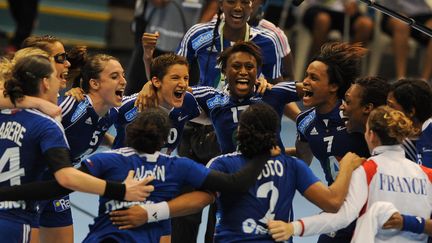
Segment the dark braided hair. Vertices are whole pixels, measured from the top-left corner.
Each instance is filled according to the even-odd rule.
[[[325,63],[327,66],[327,73],[330,84],[334,83],[338,86],[337,97],[341,100],[350,86],[354,81],[360,74],[360,61],[362,57],[366,55],[367,49],[363,48],[360,43],[349,44],[349,43],[334,42],[330,42],[323,45],[320,52],[312,61],[319,61]]]
[[[258,154],[267,153],[275,146],[278,144],[277,139],[277,134],[279,131],[280,123],[280,119],[276,111],[270,106],[264,103],[259,103],[249,106],[247,109],[241,113],[238,128],[237,140],[238,140],[239,149],[244,156],[248,158],[251,158]]]
[[[126,142],[127,146],[131,147],[138,151],[151,154],[157,151],[159,151],[166,142],[171,127],[171,123],[167,113],[159,108],[149,108],[138,114],[137,118],[132,122],[126,126]]]
[[[212,42],[211,43],[210,51],[208,52],[207,59],[205,67],[205,76],[207,76],[208,72],[210,57],[214,47],[215,48],[216,48],[215,43],[216,45],[216,36],[218,33],[218,31],[221,20],[222,13],[223,13],[221,8],[219,6],[217,14],[217,18],[214,29],[213,30]],[[222,0],[219,0],[219,4],[221,1]]]

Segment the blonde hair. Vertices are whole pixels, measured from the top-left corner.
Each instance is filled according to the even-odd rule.
[[[369,129],[373,131],[377,134],[381,141],[382,145],[392,145],[397,144],[402,142],[404,138],[414,136],[418,132],[416,128],[413,127],[413,122],[401,112],[387,106],[380,106],[372,111],[369,116],[368,121]]]
[[[45,51],[39,48],[35,47],[28,47],[19,50],[15,53],[12,59],[10,60],[6,58],[2,58],[0,61],[0,86],[2,87],[4,82],[12,77],[12,70],[15,64],[24,57],[36,55],[44,56],[49,58],[49,54]]]

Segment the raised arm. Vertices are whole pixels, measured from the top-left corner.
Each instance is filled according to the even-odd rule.
[[[274,239],[279,241],[282,240],[287,240],[292,236],[306,236],[327,233],[336,231],[347,226],[358,216],[361,209],[367,201],[368,189],[365,172],[361,167],[354,172],[349,186],[348,195],[342,206],[337,213],[320,213],[322,214],[312,216],[288,223],[281,221],[272,221],[269,225],[269,229]]]
[[[304,193],[304,195],[308,200],[316,205],[326,212],[336,213],[342,205],[348,193],[348,190],[352,174],[355,169],[362,164],[365,159],[360,157],[353,153],[349,152],[339,162],[340,166],[340,170],[336,179],[332,184],[328,187],[321,182],[318,182],[309,187]]]

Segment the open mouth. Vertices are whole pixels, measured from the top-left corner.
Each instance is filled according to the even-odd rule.
[[[231,17],[235,20],[242,20],[243,18],[243,14],[239,13],[234,13],[236,14],[232,14]]]
[[[311,91],[307,90],[303,90],[304,92],[304,97],[312,97],[314,93]]]
[[[249,80],[245,79],[238,79],[237,81],[236,79],[236,84],[247,85],[249,84]]]
[[[116,90],[115,93],[116,96],[121,99],[123,98],[124,90]]]
[[[175,97],[180,99],[182,97],[185,92],[185,90],[176,90],[175,92],[174,90],[174,95]]]
[[[65,71],[61,73],[60,76],[61,79],[66,80],[68,76],[68,71]]]

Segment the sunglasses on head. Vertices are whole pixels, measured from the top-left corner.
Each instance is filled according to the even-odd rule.
[[[60,64],[64,64],[65,61],[67,61],[67,53],[60,53],[53,56],[55,62]]]

